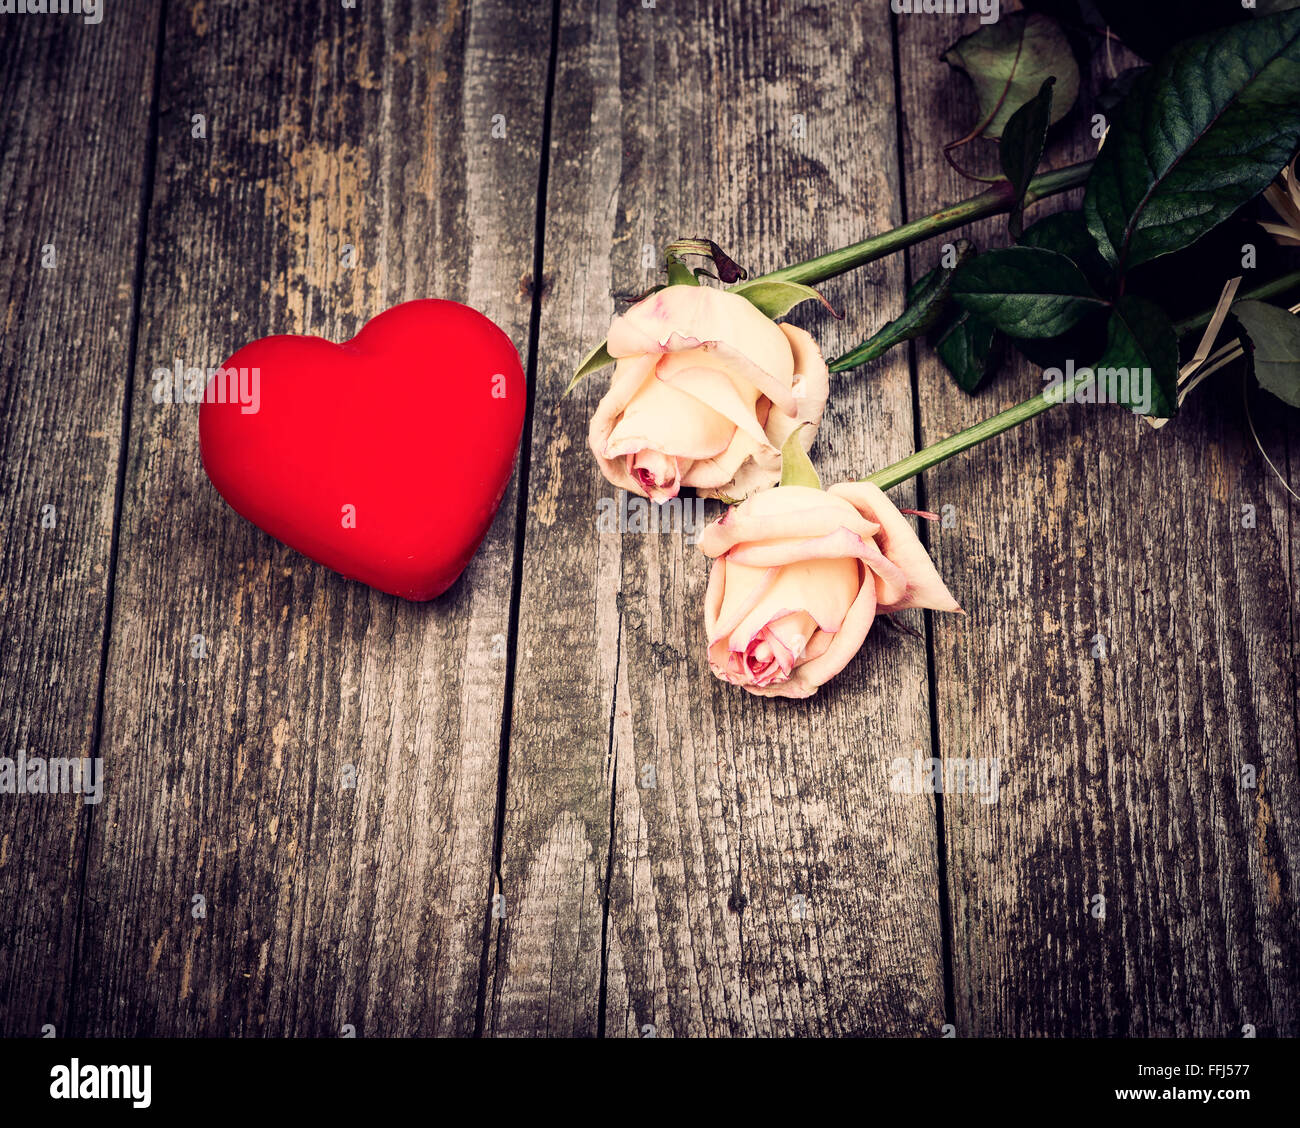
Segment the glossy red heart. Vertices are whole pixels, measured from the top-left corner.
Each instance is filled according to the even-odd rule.
[[[209,380],[199,418],[203,465],[214,486],[237,512],[286,544],[343,575],[410,600],[428,600],[444,592],[465,568],[488,530],[510,478],[524,420],[526,386],[517,351],[507,335],[479,312],[449,300],[420,300],[403,303],[371,319],[353,339],[340,345],[308,336],[282,335],[257,340],[238,350]]]

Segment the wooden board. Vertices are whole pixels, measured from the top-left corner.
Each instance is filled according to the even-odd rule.
[[[935,683],[941,755],[1000,758],[1003,784],[996,805],[949,795],[943,805],[951,902],[957,1034],[1240,1036],[1248,1024],[1261,1036],[1299,1033],[1300,939],[1295,928],[1300,840],[1292,609],[1295,589],[1290,507],[1245,434],[1239,381],[1218,378],[1195,393],[1178,419],[1158,432],[1117,407],[1063,407],[925,475],[926,505],[952,504],[957,527],[933,535],[937,562],[970,612],[967,621],[935,619]],[[934,60],[976,23],[913,18],[898,20],[909,215],[924,214],[978,190],[952,172],[939,153],[942,140],[963,136],[974,122],[965,79]],[[930,443],[1042,389],[1037,368],[1014,363],[974,398],[960,392],[929,350],[920,349],[919,380],[923,439]],[[1086,102],[1063,126],[1044,168],[1086,158],[1097,150],[1088,130],[1095,107]],[[1006,244],[1005,224],[990,222],[975,229],[979,246]],[[934,265],[934,243],[912,251],[913,272]],[[1256,528],[1242,528],[1242,504],[1257,506]],[[1258,775],[1254,789],[1240,785],[1246,764]],[[1224,278],[1239,272],[1240,263],[1224,263]]]
[[[347,582],[284,548],[234,515],[205,480],[198,456],[196,407],[151,402],[156,366],[216,366],[244,340],[274,332],[306,332],[342,340],[390,303],[435,294],[479,305],[526,351],[531,302],[522,277],[531,267],[549,14],[490,2],[406,11],[405,6],[295,4],[293,9],[190,3],[169,8],[162,80],[157,180],[150,223],[104,722],[111,792],[92,825],[80,962],[86,967],[75,1000],[79,1030],[93,1034],[376,1035],[473,1033],[490,889],[513,552],[513,491],[470,570],[444,598],[410,605]],[[192,136],[192,114],[206,114],[206,139]],[[505,137],[491,136],[495,114],[504,115]]]
[[[1223,1035],[1300,1034],[1300,758],[1294,505],[1254,449],[1235,378],[1214,377],[1160,433],[1112,408],[1059,409],[894,491],[897,502],[953,513],[956,525],[922,532],[968,617],[904,615],[912,634],[878,628],[848,671],[808,703],[757,700],[714,680],[704,659],[701,606],[708,568],[689,531],[603,533],[598,505],[617,498],[586,450],[586,428],[609,374],[563,397],[567,377],[625,296],[656,282],[659,249],[675,236],[711,235],[755,274],[883,229],[973,193],[938,153],[972,124],[968,88],[937,57],[979,17],[890,17],[887,4],[507,3],[251,6],[177,0],[159,13],[122,9],[92,28],[75,19],[22,20],[0,39],[0,188],[5,330],[0,342],[0,736],[0,755],[103,755],[106,799],[0,797],[0,1035],[413,1035],[939,1035]],[[153,402],[157,367],[214,367],[247,339],[280,331],[344,339],[387,305],[429,294],[463,299],[497,320],[529,359],[534,401],[517,480],[469,572],[438,602],[413,606],[347,582],[272,541],[226,508],[199,468],[196,407]],[[827,481],[860,475],[1037,391],[1037,371],[1012,364],[986,392],[965,397],[922,346],[838,379],[814,455]],[[825,285],[844,322],[805,306],[792,317],[838,354],[898,312],[906,282],[935,264],[939,241]],[[999,758],[999,802],[890,791],[893,760]],[[1263,448],[1297,488],[1289,417],[1254,399]],[[1087,103],[1061,127],[1047,165],[1091,153]],[[982,246],[1006,240],[1000,223],[973,232]]]
[[[122,427],[135,312],[140,209],[145,181],[157,14],[141,6],[99,26],[79,20],[6,17],[0,44],[0,247],[3,330],[0,340],[0,644],[0,755],[16,761],[20,751],[39,760],[94,757],[113,552],[114,510],[122,451]],[[86,826],[98,814],[77,795],[0,795],[0,1036],[34,1036],[48,1025],[59,1035],[67,1031],[67,996],[76,973],[74,931],[83,875]]]
[[[615,293],[635,294],[655,281],[659,248],[678,236],[707,234],[756,274],[900,221],[888,12],[877,5],[842,13],[765,11],[760,34],[750,6],[735,1],[644,9],[607,0],[565,13],[560,42],[546,238],[546,271],[553,281],[543,307],[502,865],[508,915],[497,927],[485,1032],[630,1035],[936,1033],[944,1020],[937,852],[932,802],[888,792],[888,761],[929,745],[925,647],[921,639],[881,631],[844,676],[812,702],[760,701],[713,679],[704,657],[701,610],[707,563],[683,533],[604,535],[596,527],[598,499],[616,497],[586,449],[586,424],[609,378],[604,372],[564,398],[567,375],[608,326]],[[883,465],[910,450],[913,402],[905,357],[838,384],[816,454],[828,481]],[[832,354],[858,341],[893,310],[903,282],[897,260],[827,287],[833,301],[851,313],[842,325],[811,309],[797,314]]]

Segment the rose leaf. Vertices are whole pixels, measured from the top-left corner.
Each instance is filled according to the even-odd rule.
[[[1177,412],[1178,400],[1179,355],[1177,333],[1165,313],[1150,300],[1134,295],[1126,295],[1118,300],[1110,317],[1105,351],[1094,367],[1097,391],[1107,393],[1106,402],[1118,402],[1139,413],[1161,418],[1170,418]]]
[[[1039,248],[1063,254],[1077,264],[1094,287],[1103,290],[1110,285],[1110,269],[1098,250],[1081,211],[1064,211],[1047,216],[1025,229],[1018,239],[1018,245]]]
[[[1102,255],[1121,272],[1192,244],[1265,189],[1300,146],[1300,12],[1290,12],[1244,23],[1181,44],[1139,77],[1115,114],[1087,184],[1083,212]]]
[[[939,324],[949,303],[951,285],[956,269],[974,253],[969,241],[961,239],[955,243],[956,257],[952,267],[937,266],[916,282],[907,293],[903,312],[853,349],[828,363],[830,372],[840,372],[857,367],[877,358],[895,346],[923,335]]]
[[[952,296],[962,307],[991,321],[996,327],[1014,338],[1054,338],[1070,329],[1092,311],[1110,304],[1097,295],[1078,266],[1063,254],[1039,248],[1020,246],[1000,249],[975,256],[958,269],[952,283]]]
[[[1230,309],[1244,330],[1243,343],[1250,358],[1256,378],[1262,387],[1293,407],[1300,407],[1300,319],[1289,311],[1263,302],[1244,300],[1235,303]]]
[[[999,139],[1015,111],[1038,94],[1045,79],[1055,75],[1059,83],[1048,124],[1058,122],[1072,107],[1079,93],[1079,69],[1066,36],[1056,21],[1040,13],[1021,12],[1012,13],[955,42],[943,55],[944,61],[969,75],[975,90],[984,137]]]
[[[962,309],[946,324],[939,328],[933,339],[933,346],[940,359],[962,389],[973,394],[981,386],[992,372],[997,330],[993,323],[986,318]]]
[[[798,283],[777,280],[767,281],[757,279],[730,288],[729,292],[742,296],[768,317],[774,319],[784,315],[795,306],[805,301],[815,299],[819,301],[836,317],[841,317],[819,291],[809,286]]]
[[[590,352],[580,365],[565,390],[566,395],[574,389],[585,377],[614,362],[615,358],[610,355],[607,348],[607,341],[602,341]]]
[[[1016,110],[1007,123],[999,145],[1000,164],[1015,193],[1009,220],[1009,227],[1013,238],[1019,238],[1023,228],[1023,202],[1028,186],[1036,171],[1044,150],[1052,109],[1055,78],[1049,76],[1043,82],[1037,95]]]

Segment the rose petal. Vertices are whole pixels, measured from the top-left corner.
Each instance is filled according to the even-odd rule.
[[[647,496],[628,470],[626,459],[621,456],[611,458],[605,455],[606,445],[627,404],[655,368],[656,358],[652,356],[623,358],[616,363],[614,376],[610,387],[600,401],[589,425],[588,443],[605,477],[614,485],[643,496]]]
[[[717,353],[690,353],[665,355],[656,369],[656,377],[676,391],[693,399],[728,420],[758,443],[767,444],[767,436],[757,417],[758,390],[745,381],[734,378]]]
[[[718,561],[711,572],[709,592],[706,598],[706,636],[709,642],[731,635],[737,626],[750,612],[777,577],[777,569],[756,569],[738,565],[731,569],[726,561]]]
[[[769,417],[766,427],[769,442],[779,450],[796,428],[804,424],[809,424],[800,435],[800,442],[806,451],[810,450],[818,431],[829,393],[829,373],[821,352],[813,338],[804,329],[782,322],[779,327],[789,341],[794,359],[795,371],[792,387],[794,395],[794,412],[790,414],[774,411]]]
[[[739,496],[731,492],[740,471],[750,462],[764,474],[770,475],[770,484],[779,480],[781,468],[781,452],[769,446],[765,441],[760,445],[738,428],[727,449],[713,458],[695,462],[685,483],[696,487],[701,496],[724,496],[730,499]]]
[[[771,567],[785,565],[805,560],[854,558],[874,562],[882,559],[879,549],[871,539],[864,539],[858,534],[841,527],[830,533],[815,538],[791,537],[758,542],[745,542],[734,547],[727,555],[727,561],[757,567]]]
[[[839,630],[833,636],[829,644],[819,656],[806,661],[795,668],[789,680],[781,685],[770,686],[762,691],[763,695],[802,698],[810,696],[822,685],[841,672],[859,651],[873,624],[877,609],[874,584],[862,581],[857,597],[848,611]],[[861,575],[865,580],[866,570],[863,566]]]
[[[699,548],[709,557],[718,557],[738,545],[753,542],[758,543],[795,537],[812,538],[828,535],[843,527],[865,540],[875,535],[881,527],[865,517],[848,499],[809,487],[783,486],[758,492],[706,527],[699,538]]]
[[[817,629],[808,643],[803,656],[805,664],[819,657],[827,651],[837,635]]]
[[[769,623],[787,614],[800,611],[808,614],[820,629],[832,632],[840,630],[844,617],[857,595],[861,572],[859,562],[851,559],[822,559],[797,562],[780,568],[748,612],[730,634],[731,649],[745,649],[752,638]],[[732,569],[739,567],[749,572],[759,571],[734,564],[727,559],[728,583]]]
[[[829,390],[828,372],[820,351],[809,334],[797,327],[782,323],[779,327],[791,344],[796,366],[792,389],[794,396],[793,415],[774,406],[764,422],[768,448],[777,452],[777,458],[755,456],[752,461],[741,461],[726,482],[711,483],[699,492],[704,496],[719,497],[729,501],[743,499],[779,483],[781,470],[779,452],[791,433],[803,424],[808,424],[800,434],[800,442],[805,450],[810,450],[820,425]]]
[[[635,478],[651,500],[659,504],[678,495],[684,471],[679,458],[650,450],[642,450],[627,456],[629,473]],[[688,459],[686,469],[691,465]]]
[[[882,574],[878,587],[888,595],[888,603],[882,598],[878,609],[882,614],[913,607],[920,607],[943,611],[960,611],[960,607],[939,576],[930,557],[906,520],[878,486],[864,482],[851,482],[833,485],[828,492],[852,503],[866,519],[878,523],[880,528],[874,539],[886,558],[901,569],[907,580],[902,592]]]
[[[782,669],[788,674],[796,662],[801,660],[811,639],[819,629],[813,617],[804,611],[798,611],[774,620],[767,625],[766,633],[778,655],[782,660]]]
[[[628,403],[606,442],[604,457],[613,458],[645,449],[655,450],[667,455],[696,459],[713,457],[726,449],[735,431],[735,423],[652,375],[645,378]]]
[[[780,382],[788,391],[795,371],[792,353],[786,337],[774,322],[743,297],[711,286],[673,285],[659,290],[614,319],[607,338],[607,349],[615,358],[663,351],[674,334],[694,343],[718,342],[743,352],[750,362]]]

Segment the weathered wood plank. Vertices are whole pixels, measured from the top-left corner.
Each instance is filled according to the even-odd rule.
[[[273,332],[307,332],[341,340],[389,304],[423,295],[458,298],[485,310],[526,350],[531,303],[520,282],[530,268],[550,12],[486,0],[471,6],[171,5],[167,26],[155,205],[152,209],[104,727],[111,785],[90,845],[77,1026],[92,1034],[335,1034],[350,1023],[360,1035],[473,1032],[488,911],[513,550],[513,490],[469,572],[434,604],[411,605],[344,581],[274,542],[234,515],[205,480],[199,463],[196,408],[153,404],[151,374],[158,365],[215,366],[245,339]],[[207,115],[207,139],[192,137],[192,114]],[[505,137],[492,137],[494,114],[504,115]],[[193,897],[204,897],[207,917],[195,919]],[[450,421],[430,420],[430,443]]]
[[[38,759],[94,756],[96,714],[110,585],[111,552],[134,303],[133,290],[153,84],[157,13],[142,5],[98,26],[67,17],[6,16],[0,46],[0,283],[5,325],[0,342],[0,686],[0,756],[15,760],[20,749]],[[0,795],[0,1036],[36,1035],[48,1023],[64,1034],[89,807],[77,795]]]
[[[1300,782],[1297,778],[1294,661],[1286,606],[1295,596],[1289,508],[1246,436],[1237,381],[1217,379],[1197,392],[1178,419],[1157,433],[1117,408],[1078,406],[1057,411],[926,474],[923,497],[955,506],[956,528],[932,533],[939,570],[964,592],[969,619],[934,621],[939,744],[943,757],[998,757],[1003,780],[997,804],[946,796],[944,811],[953,932],[956,1023],[960,1035],[1238,1035],[1247,1023],[1263,1033],[1297,1033],[1297,854],[1300,849]],[[963,79],[935,60],[949,42],[976,27],[973,19],[899,18],[909,215],[923,214],[972,192],[941,159],[940,143],[967,131],[974,113]],[[1037,369],[1014,363],[975,398],[960,392],[927,348],[918,353],[922,435],[930,443],[1042,388]],[[1094,152],[1087,105],[1066,124],[1044,165],[1057,166]],[[974,232],[979,245],[1006,242],[1005,227],[989,222]],[[914,271],[934,264],[934,244],[913,253]],[[1257,505],[1257,528],[1241,528],[1241,504]],[[1259,773],[1256,789],[1239,786],[1247,763]],[[1106,657],[1093,657],[1098,632],[1106,637]],[[1098,894],[1106,899],[1104,920],[1093,915]]]
[[[609,377],[600,374],[567,399],[561,395],[574,363],[606,330],[614,293],[637,293],[656,278],[643,250],[682,235],[709,234],[756,272],[846,242],[901,219],[887,6],[756,8],[734,0],[649,8],[607,1],[566,12],[561,33],[546,236],[546,271],[553,281],[543,305],[502,869],[509,914],[497,929],[485,1029],[490,1033],[645,1034],[933,1033],[944,1020],[935,825],[931,799],[890,794],[888,762],[930,742],[925,649],[920,639],[881,631],[841,679],[809,703],[760,701],[714,680],[705,662],[701,608],[708,564],[684,535],[600,534],[596,503],[614,495],[585,448],[586,424]],[[882,465],[911,449],[913,404],[905,357],[838,384],[815,454],[828,481]],[[812,310],[798,314],[831,353],[858,340],[892,311],[903,286],[901,262],[884,264],[827,288],[850,317],[841,325]]]

